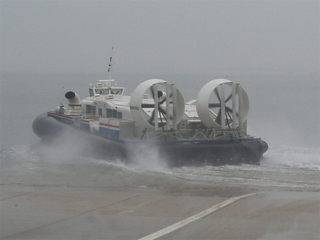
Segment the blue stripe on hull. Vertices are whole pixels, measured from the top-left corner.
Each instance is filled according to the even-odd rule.
[[[119,138],[119,130],[116,130],[108,128],[102,127],[100,125],[100,127],[99,131],[101,136],[109,138]]]

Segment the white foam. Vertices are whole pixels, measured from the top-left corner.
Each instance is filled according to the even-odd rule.
[[[303,169],[316,170],[320,171],[320,148],[312,148],[298,147],[280,146],[282,147],[271,148],[267,151],[265,159],[262,162],[262,166],[271,167],[275,167],[292,168]]]
[[[251,165],[222,166],[218,167],[213,166],[168,168],[165,163],[165,160],[156,148],[151,147],[136,149],[132,157],[133,163],[127,163],[120,160],[108,161],[104,159],[98,159],[88,156],[82,156],[78,151],[78,146],[59,145],[40,145],[35,148],[30,148],[30,146],[17,146],[2,152],[2,158],[8,158],[8,162],[15,161],[22,162],[16,167],[37,167],[37,164],[48,163],[45,167],[52,165],[63,166],[63,164],[75,166],[79,165],[79,169],[84,169],[96,179],[101,181],[101,185],[106,175],[109,175],[115,185],[117,181],[123,182],[124,185],[130,182],[135,185],[150,186],[184,186],[189,185],[206,186],[239,186],[263,188],[277,188],[282,187],[294,189],[315,189],[320,190],[320,148],[291,147],[287,146],[275,147],[271,147],[265,155],[261,162],[261,166]],[[113,176],[123,176],[118,179]],[[68,168],[67,172],[72,168]],[[126,178],[125,182],[122,178]]]
[[[139,144],[135,146],[131,146],[130,151],[130,158],[133,162],[136,165],[132,167],[144,170],[148,170],[158,172],[165,172],[167,168],[167,165],[165,157],[161,155],[160,151],[159,150],[156,145],[148,144]]]

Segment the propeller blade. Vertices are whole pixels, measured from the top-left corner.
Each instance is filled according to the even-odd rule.
[[[159,110],[159,114],[161,123],[159,124],[159,128],[160,127],[164,130],[165,123],[163,121],[162,114],[165,119],[165,117],[162,111],[161,113],[161,110],[163,111],[165,110],[162,109],[160,110],[160,107]]]
[[[160,107],[159,108],[159,112],[163,114],[165,118],[167,115],[167,114],[165,110]],[[172,118],[174,117],[170,115],[169,118],[170,116],[170,120],[174,119]]]
[[[155,96],[153,86],[150,87],[152,98],[155,99]]]
[[[163,110],[160,106],[159,108],[159,112],[163,114],[165,117],[167,114],[165,110]]]
[[[155,108],[155,105],[153,104],[141,104],[141,108]]]
[[[227,111],[225,111],[225,115],[227,123],[227,127],[228,125],[230,130],[230,124],[231,124],[233,120],[232,117],[231,117],[229,112]]]
[[[225,106],[226,112],[232,113],[232,109],[226,106],[226,108]]]
[[[164,103],[166,101],[166,97],[158,103],[160,104],[160,105]]]
[[[216,108],[221,107],[221,104],[219,103],[209,103],[208,106],[210,108]]]
[[[215,120],[215,122],[219,124],[220,126],[221,124],[221,108],[220,108],[217,116]]]
[[[217,97],[219,101],[220,103],[221,101],[221,99],[217,88],[214,89],[214,90]]]
[[[225,110],[232,114],[233,111],[232,110],[230,107],[226,106],[225,108],[227,109]],[[236,114],[237,118],[239,116],[237,112]]]
[[[229,101],[232,97],[232,93],[230,93],[230,95],[226,98],[225,103]]]
[[[149,124],[153,125],[153,123],[155,115],[155,110],[153,110],[152,114],[148,122],[149,122]]]

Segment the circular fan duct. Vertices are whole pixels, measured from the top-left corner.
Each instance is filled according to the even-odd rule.
[[[202,87],[198,94],[196,104],[197,112],[201,120],[207,128],[220,128],[224,129],[229,128],[235,128],[240,127],[244,123],[247,118],[250,106],[248,95],[245,91],[240,85],[233,82],[229,80],[223,79],[217,79],[209,82]]]
[[[155,128],[156,130],[160,129],[165,130],[176,129],[177,125],[180,121],[183,115],[185,107],[184,99],[180,91],[172,84],[166,81],[159,79],[151,79],[142,83],[133,91],[130,102],[130,111],[134,121],[138,127],[147,128]]]

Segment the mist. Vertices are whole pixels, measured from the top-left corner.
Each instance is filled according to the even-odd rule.
[[[212,75],[217,73],[226,75],[243,74],[288,74],[319,75],[320,32],[319,1],[185,1],[20,1],[2,0],[0,4],[1,54],[1,74],[15,73],[78,74],[106,73],[108,60],[113,46],[115,60],[114,73],[129,74],[205,74]]]
[[[57,107],[62,103],[67,104],[64,95],[68,90],[76,91],[84,99],[87,95],[87,87],[89,83],[108,78],[107,67],[112,47],[114,47],[112,76],[119,85],[126,87],[126,94],[130,94],[140,82],[153,78],[160,78],[174,83],[181,91],[187,101],[196,98],[199,89],[207,82],[216,78],[226,78],[241,84],[248,93],[251,105],[248,120],[248,133],[266,140],[270,146],[320,147],[320,111],[318,107],[320,86],[319,68],[320,64],[320,30],[319,1],[109,1],[12,1],[2,0],[0,4],[0,33],[1,113],[1,147],[9,147],[21,144],[38,142],[38,138],[32,133],[31,126],[33,119],[40,114]]]

